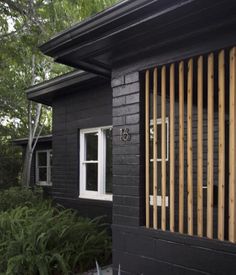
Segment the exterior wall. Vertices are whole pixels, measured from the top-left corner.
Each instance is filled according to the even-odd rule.
[[[236,266],[236,245],[231,243],[212,240],[173,233],[144,228],[144,209],[145,211],[144,200],[145,193],[144,188],[145,183],[144,178],[144,109],[144,93],[142,80],[138,72],[121,75],[121,69],[117,75],[112,79],[113,95],[113,195],[113,267],[116,275],[119,264],[123,274],[225,274],[235,274]],[[127,142],[122,142],[119,137],[120,129],[128,128],[131,135],[131,140]],[[193,124],[193,146],[196,146],[196,121]],[[204,138],[204,160],[206,163],[207,144],[206,135]],[[207,132],[206,115],[204,113],[204,131]],[[176,148],[178,148],[178,132],[176,132]],[[218,143],[218,136],[215,134],[215,147]],[[215,129],[217,132],[217,115],[216,113]],[[196,180],[196,167],[194,167],[194,176]],[[178,149],[176,149],[176,158],[178,158]],[[217,164],[215,167],[215,173],[217,173]],[[204,169],[204,175],[206,178],[206,169]],[[176,115],[179,111],[176,107]],[[178,121],[178,114],[175,119]],[[193,112],[196,114],[196,108]],[[217,154],[214,159],[217,160]]]
[[[113,92],[113,224],[138,226],[143,223],[143,215],[142,211],[144,204],[144,191],[143,184],[141,182],[144,175],[142,174],[143,170],[140,155],[144,148],[140,147],[145,145],[141,142],[142,138],[142,134],[140,131],[140,119],[143,118],[140,104],[141,100],[140,92],[139,75],[138,73],[128,75],[112,80]],[[130,141],[124,142],[120,141],[120,129],[124,129],[128,128],[131,137]]]
[[[83,216],[95,217],[107,215],[107,221],[111,221],[112,209],[112,202],[106,201],[83,199],[79,199],[79,137],[80,129],[97,127],[102,126],[112,125],[111,113],[112,107],[112,93],[110,87],[103,86],[72,93],[58,97],[53,100],[53,161],[52,178],[53,184],[52,191],[52,195],[55,201],[67,207],[71,207],[77,209],[79,214]]]

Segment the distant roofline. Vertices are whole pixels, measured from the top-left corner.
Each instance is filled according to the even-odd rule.
[[[20,146],[22,145],[26,145],[28,141],[28,138],[20,138],[16,139],[12,140],[12,141],[15,145],[19,145]],[[52,134],[48,135],[41,136],[38,138],[38,142],[48,142],[52,141]]]

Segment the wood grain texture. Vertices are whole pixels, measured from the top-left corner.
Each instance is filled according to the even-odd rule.
[[[154,69],[153,78],[153,228],[156,229],[157,229],[157,223],[158,219],[157,214],[158,216],[157,207],[157,80],[158,82],[157,68]]]
[[[170,216],[170,231],[173,232],[175,231],[175,179],[175,73],[174,68],[175,70],[175,65],[171,63],[170,70],[170,165]]]
[[[150,163],[149,156],[149,137],[150,133],[149,120],[149,104],[150,86],[149,82],[150,77],[150,73],[148,69],[145,74],[145,186],[146,206],[146,227],[149,228],[150,226],[150,219],[149,200],[149,161]]]
[[[182,60],[179,64],[179,231],[180,233],[184,233],[184,63]]]
[[[213,198],[214,176],[214,57],[213,53],[212,53],[208,55],[208,77],[207,75],[208,81],[208,153],[207,157],[208,161],[207,178],[207,237],[209,238],[213,238]]]
[[[218,153],[218,182],[219,180],[218,187],[218,240],[224,240],[224,227],[225,219],[224,221],[225,205],[225,150],[225,57],[223,49],[218,56],[218,87],[219,85],[218,93],[218,97],[219,103],[218,101],[219,121],[219,141],[218,148],[219,146]]]
[[[191,58],[188,63],[188,70],[187,91],[187,202],[188,206],[187,207],[188,229],[188,233],[189,235],[193,235],[193,157],[192,148],[193,144],[192,139],[192,116],[193,110],[192,112],[193,98],[193,61]]]
[[[201,55],[198,59],[197,64],[198,68],[197,69],[197,99],[198,103],[197,108],[198,123],[197,128],[197,136],[198,134],[197,143],[197,180],[198,178],[197,187],[197,235],[200,237],[204,236],[203,235],[203,58]]]
[[[162,66],[161,77],[161,81],[162,81],[161,85],[162,89],[161,94],[161,117],[162,125],[161,129],[162,137],[162,143],[161,147],[162,147],[161,151],[162,165],[162,173],[161,177],[162,181],[162,197],[161,216],[161,228],[162,230],[166,230],[166,180],[166,66]]]
[[[230,96],[229,100],[230,104],[230,108],[229,129],[229,134],[230,138],[229,143],[230,148],[229,149],[229,241],[234,242],[236,241],[236,205],[235,207],[236,201],[236,145],[236,46],[230,50]]]

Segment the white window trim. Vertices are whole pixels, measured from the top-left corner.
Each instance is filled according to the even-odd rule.
[[[105,194],[106,182],[106,165],[102,165],[106,163],[106,136],[105,136],[103,131],[107,129],[112,128],[112,126],[105,126],[103,127],[85,129],[81,129],[80,132],[80,191],[79,198],[91,199],[100,200],[112,201],[112,194]],[[93,133],[95,132],[99,133],[98,134],[98,159],[96,160],[85,161],[86,155],[85,134],[89,133]],[[86,190],[86,163],[97,163],[98,165],[98,191],[92,191]]]
[[[167,156],[165,160],[166,160],[167,163],[169,160],[169,117],[166,117],[167,136],[166,138],[167,146],[167,150],[166,154]],[[161,195],[157,195],[157,206],[162,206],[162,197]],[[169,205],[169,196],[165,196],[165,207],[168,207]],[[150,205],[153,205],[153,195],[150,195],[149,198]],[[161,125],[162,123],[162,118],[158,118],[157,121],[157,125]],[[154,125],[153,124],[153,119],[151,119],[150,122],[150,126]],[[157,162],[161,162],[162,160],[161,158],[157,158]],[[150,162],[153,162],[153,159],[150,159]]]
[[[47,150],[37,150],[36,153],[36,163],[35,167],[36,171],[36,185],[43,186],[52,186],[51,173],[51,172],[50,155],[52,151],[51,149]],[[38,154],[43,152],[47,153],[47,166],[44,167],[47,168],[47,181],[39,181],[39,169],[40,167],[38,165]]]
[[[167,131],[166,136],[167,134],[166,140],[167,144],[166,155],[166,159],[165,159],[167,163],[169,160],[169,117],[166,117],[166,125]],[[162,120],[163,119],[159,118],[157,120],[157,125],[161,125],[162,124]],[[153,124],[153,119],[151,119],[150,122],[150,126],[154,125]],[[161,158],[157,158],[157,161],[160,162],[163,160]],[[153,162],[153,159],[150,159],[150,162]]]

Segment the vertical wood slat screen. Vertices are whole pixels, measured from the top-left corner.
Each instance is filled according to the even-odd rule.
[[[174,233],[175,223],[175,162],[175,111],[175,73],[174,68],[175,70],[174,64],[171,64],[170,67],[170,231]]]
[[[208,147],[207,154],[207,161],[208,165],[207,170],[207,237],[212,239],[213,235],[213,195],[214,173],[214,119],[214,57],[212,53],[208,55],[208,68],[207,81],[208,85],[207,88],[207,92],[208,100],[207,98],[208,106],[207,105],[208,113],[208,126],[207,149]]]
[[[203,235],[203,58],[204,57],[200,56],[197,61],[197,119],[198,123],[197,128],[197,180],[198,178],[197,185],[197,235],[200,237],[204,236]]]
[[[236,201],[236,174],[236,153],[235,155],[236,147],[236,48],[232,48],[230,52],[230,96],[229,117],[230,115],[229,122],[230,126],[229,133],[230,138],[229,143],[230,146],[229,151],[230,160],[229,158],[229,239],[232,243],[236,241],[236,205],[235,207]]]
[[[157,159],[157,69],[154,69],[153,82],[154,87],[153,92],[153,128],[154,132],[153,139],[153,159]],[[157,183],[157,163],[155,160],[153,163],[153,226],[156,230],[157,228]]]
[[[162,201],[161,212],[161,228],[162,230],[166,230],[166,126],[166,76],[166,68],[164,65],[162,68],[161,75],[161,79],[162,83],[161,84],[162,88],[161,95],[161,134],[162,134],[161,139],[162,140],[161,147],[162,145],[161,153],[162,163],[161,161],[162,172],[161,176],[162,182],[162,187],[161,185],[162,192],[162,196],[161,203]]]
[[[215,238],[236,242],[236,47],[229,50],[222,50],[216,53],[196,57],[147,70],[145,74],[145,139],[146,207],[146,227],[174,232],[185,233],[191,235],[205,236],[211,239]],[[152,182],[150,182],[150,171],[151,167],[150,145],[152,145],[153,162],[152,169]],[[153,140],[150,144],[151,119],[153,123]],[[150,202],[150,184],[152,184],[153,200],[152,206]],[[158,172],[158,159],[161,166],[161,173]],[[229,135],[225,134],[227,124],[229,129]],[[162,127],[157,127],[159,120]],[[196,131],[196,138],[194,134],[194,127]],[[229,161],[229,167],[225,166]]]
[[[184,63],[182,60],[179,64],[179,231],[180,233],[184,233]]]

